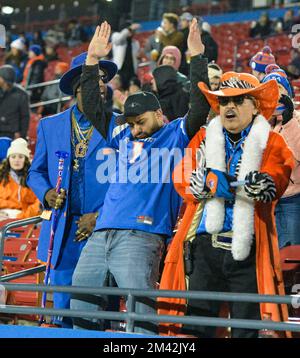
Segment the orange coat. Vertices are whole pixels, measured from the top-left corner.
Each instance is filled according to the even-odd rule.
[[[256,266],[258,289],[259,294],[284,295],[284,291],[275,223],[274,210],[277,200],[286,190],[294,163],[292,154],[282,137],[276,133],[270,132],[267,145],[263,153],[260,171],[265,172],[272,176],[276,186],[276,200],[270,203],[257,202],[255,206],[255,218],[254,216],[256,247]],[[166,259],[159,289],[166,290],[186,290],[183,255],[183,243],[187,236],[193,235],[190,229],[197,210],[204,203],[199,203],[189,191],[189,180],[191,173],[196,167],[196,152],[206,135],[206,130],[202,127],[189,144],[190,150],[187,155],[191,157],[191,161],[184,158],[174,170],[173,179],[176,190],[183,197],[187,204],[186,210],[178,230],[170,246]],[[184,315],[186,307],[186,300],[175,298],[159,298],[159,314]],[[285,321],[288,317],[287,306],[267,303],[260,304],[262,318],[269,317],[275,321]],[[167,334],[176,334],[180,325],[172,324],[162,324],[161,332]],[[177,184],[175,179],[183,177]]]
[[[13,180],[11,176],[9,176],[9,180],[5,187],[2,182],[0,185],[0,209],[17,209],[22,211],[17,217],[17,219],[22,219],[35,216],[40,213],[40,203],[39,201],[31,189],[21,186]]]

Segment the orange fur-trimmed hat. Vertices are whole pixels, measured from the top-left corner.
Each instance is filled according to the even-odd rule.
[[[244,95],[248,95],[254,97],[258,102],[259,111],[266,119],[270,119],[277,105],[279,97],[279,92],[276,80],[270,80],[269,82],[261,84],[255,76],[247,73],[238,73],[231,71],[232,72],[227,72],[222,75],[221,80],[220,89],[216,91],[211,91],[204,82],[199,82],[198,86],[205,96],[215,113],[219,113],[220,111],[218,97],[230,97]]]

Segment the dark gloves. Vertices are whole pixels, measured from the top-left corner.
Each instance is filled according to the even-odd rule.
[[[257,171],[252,171],[245,177],[246,183],[244,187],[247,196],[252,199],[257,201],[261,201],[265,203],[270,202],[275,198],[276,194],[276,188],[273,180],[271,176],[266,173],[261,173]]]
[[[284,105],[286,109],[283,111],[282,115],[283,119],[282,121],[282,125],[284,125],[290,121],[293,117],[294,107],[293,103],[290,97],[286,95],[282,94],[279,100],[280,103],[284,104]]]
[[[218,170],[208,168],[205,170],[202,168],[193,171],[191,178],[190,185],[190,189],[195,198],[199,200],[206,198],[210,198],[215,197],[223,198],[227,200],[234,200],[234,190],[230,186],[230,182],[236,181],[236,178]]]

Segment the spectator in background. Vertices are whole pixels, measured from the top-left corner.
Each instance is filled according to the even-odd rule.
[[[295,79],[300,77],[300,50],[299,48],[295,49],[294,47],[291,52],[291,61],[289,65],[288,66],[288,74]]]
[[[208,75],[209,79],[210,87],[212,91],[218,90],[220,86],[220,81],[223,74],[223,72],[221,68],[215,63],[211,63],[209,64],[208,65]]]
[[[215,63],[214,62],[209,64],[208,65],[208,75],[210,87],[212,91],[215,91],[219,89],[220,85],[221,78],[223,74],[223,72],[221,68]],[[208,122],[217,116],[217,114],[211,107],[208,117]]]
[[[159,27],[155,30],[155,31],[147,40],[144,47],[144,51],[147,57],[150,61],[150,65],[151,71],[156,67],[156,64],[159,57],[160,49],[160,34],[163,28]]]
[[[75,19],[73,19],[69,21],[66,35],[67,43],[68,47],[74,47],[79,45],[82,43],[87,41],[87,36],[83,28],[80,23]]]
[[[249,35],[253,38],[262,38],[266,37],[270,35],[272,30],[272,23],[270,19],[269,18],[268,13],[264,12],[265,13],[262,13],[258,21],[259,22],[252,22]]]
[[[59,83],[57,83],[50,85],[46,86],[41,97],[42,102],[43,101],[47,101],[60,98],[63,96],[62,92],[61,92],[59,87]],[[54,79],[60,79],[64,73],[68,71],[69,67],[68,63],[62,62],[58,62],[55,67],[54,74]],[[60,105],[59,103],[56,103],[52,104],[44,105],[43,110],[42,112],[43,116],[55,114],[59,112],[60,110]]]
[[[292,26],[294,25],[295,21],[294,17],[294,13],[293,9],[288,9],[285,13],[283,19],[283,31],[286,32],[291,32]]]
[[[175,69],[171,66],[167,65],[163,65],[158,67],[153,71],[153,75],[154,79],[152,83],[153,85],[152,90],[156,93],[160,103],[162,111],[169,121],[171,121],[179,117],[183,117],[188,111],[189,105],[189,93],[183,90],[181,86],[177,82],[177,73]]]
[[[45,49],[45,42],[43,38],[42,33],[40,30],[33,32],[33,37],[31,41],[29,42],[31,46],[32,45],[39,45],[42,49],[43,53]]]
[[[53,45],[65,44],[66,42],[65,34],[63,30],[60,26],[59,24],[55,24],[53,29],[49,29],[46,34],[45,37],[46,44],[47,42],[51,42]]]
[[[168,65],[173,67],[176,71],[177,81],[186,92],[189,92],[190,88],[190,82],[188,78],[183,74],[179,72],[182,57],[180,51],[177,47],[173,46],[166,46],[163,50],[161,56],[158,61],[158,66],[163,65]]]
[[[45,59],[47,63],[52,62],[50,61],[55,61],[59,60],[58,53],[57,55],[56,45],[50,42],[52,41],[47,41],[45,47]]]
[[[252,70],[252,74],[260,81],[265,77],[265,70],[268,65],[276,63],[275,58],[272,53],[271,49],[269,46],[265,46],[262,50],[255,54],[251,59],[249,64]]]
[[[9,65],[0,66],[0,137],[5,136],[14,139],[21,137],[26,138],[29,122],[30,112],[28,95],[25,90],[18,85],[15,84],[16,75],[13,67]]]
[[[283,137],[293,154],[296,164],[292,171],[288,187],[278,202],[275,209],[276,221],[276,225],[279,243],[280,248],[290,245],[300,245],[300,193],[300,115],[298,111],[294,110],[294,106],[292,101],[293,93],[292,87],[288,81],[286,73],[276,65],[269,65],[266,69],[267,76],[263,79],[264,83],[274,79],[277,81],[279,91],[281,96],[279,100],[278,105],[271,120],[269,121],[275,132],[280,133]]]
[[[123,89],[128,89],[129,81],[132,77],[136,75],[138,64],[138,57],[140,49],[139,42],[132,38],[135,32],[140,26],[139,24],[126,22],[120,27],[122,31],[118,32],[114,32],[111,39],[112,43],[113,62],[117,64],[119,70],[118,72],[122,79]]]
[[[206,22],[201,22],[201,35],[202,43],[204,44],[205,48],[204,57],[208,58],[208,62],[212,62],[213,61],[217,62],[218,58],[218,45],[211,35],[211,26]]]
[[[28,148],[26,140],[19,138],[12,142],[8,150],[6,159],[0,164],[0,220],[11,219],[22,219],[38,215],[40,212],[40,205],[39,201],[32,191],[29,188],[26,183],[27,174],[30,166],[30,151]]]
[[[24,71],[22,85],[27,90],[28,86],[44,82],[44,71],[47,65],[46,64],[44,55],[42,53],[42,48],[38,45],[32,45],[29,49],[29,59],[27,63]],[[41,95],[43,91],[43,88],[38,88],[31,90],[31,94],[30,98],[32,102],[36,102],[40,100]]]
[[[134,93],[139,92],[141,91],[141,84],[140,80],[136,77],[132,77],[129,84],[128,95],[136,94]]]
[[[177,30],[178,26],[178,21],[179,19],[177,15],[173,13],[165,13],[163,16],[162,26],[163,32],[160,33],[160,35],[161,51],[164,47],[169,46],[175,46],[180,49],[181,52],[184,45],[184,38],[183,33]]]
[[[13,41],[12,41],[10,45],[11,49],[7,54],[5,57],[5,63],[9,65],[13,66],[14,69],[16,74],[16,82],[19,83],[22,81],[23,77],[23,72],[27,62],[27,55],[25,51],[25,44],[23,40],[19,38]]]
[[[180,16],[180,30],[183,35],[184,40],[183,41],[183,45],[181,50],[182,58],[181,63],[179,68],[180,72],[187,76],[189,75],[189,68],[190,56],[188,52],[187,41],[188,36],[189,32],[189,27],[192,20],[194,16],[190,13],[186,12]]]

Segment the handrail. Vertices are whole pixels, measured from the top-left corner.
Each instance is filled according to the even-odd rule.
[[[10,229],[16,228],[27,225],[34,224],[41,222],[43,220],[40,216],[36,216],[30,218],[19,220],[14,221],[7,224],[0,228],[0,277],[2,274],[2,266],[4,247],[4,243],[6,232]]]
[[[1,276],[0,277],[0,283],[3,282],[8,282],[17,279],[43,272],[46,270],[46,265],[41,265],[28,269],[23,270],[9,274]]]
[[[135,313],[135,306],[134,302],[136,297],[179,297],[203,299],[222,301],[220,300],[234,301],[288,303],[292,303],[295,297],[287,296],[279,296],[248,294],[190,291],[143,290],[131,289],[107,288],[72,287],[60,286],[51,286],[20,284],[11,284],[3,283],[0,286],[10,291],[14,290],[23,291],[63,292],[74,293],[115,295],[130,296],[133,301],[132,305],[127,306],[127,312],[95,311],[72,310],[60,309],[46,309],[34,307],[12,306],[0,305],[0,312],[12,314],[32,314],[56,316],[119,320],[123,320],[127,321],[126,332],[134,332],[134,321],[141,321],[162,323],[163,322],[211,326],[217,326],[239,328],[258,329],[267,329],[279,331],[283,331],[300,332],[300,325],[295,323],[286,323],[269,321],[217,318],[207,317],[163,315],[149,314],[141,314]]]
[[[100,288],[90,287],[68,286],[50,286],[29,284],[1,283],[1,286],[10,291],[15,291],[13,290],[29,292],[31,291],[40,292],[61,292],[74,294],[105,295],[127,296],[132,295],[136,297],[150,297],[154,298],[161,297],[194,299],[236,302],[253,302],[284,304],[294,304],[296,299],[298,298],[300,304],[300,295],[283,296],[275,295],[263,295],[248,293],[234,293],[205,291],[186,291],[164,290],[133,289],[127,288],[105,287]]]

